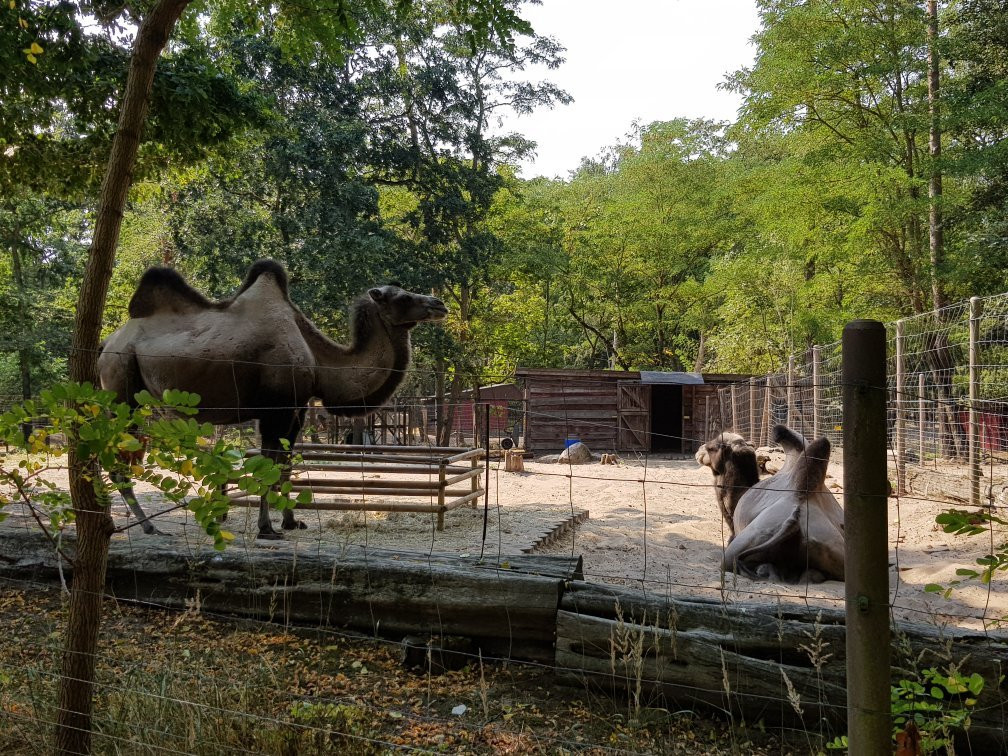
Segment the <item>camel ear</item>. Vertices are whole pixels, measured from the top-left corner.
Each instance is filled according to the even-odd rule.
[[[381,302],[384,298],[384,294],[381,289],[377,288],[371,288],[368,293],[372,300],[376,302]]]

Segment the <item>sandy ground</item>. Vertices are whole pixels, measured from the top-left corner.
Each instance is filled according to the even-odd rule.
[[[589,464],[575,467],[526,460],[525,473],[506,473],[496,460],[491,463],[484,541],[484,505],[447,512],[444,531],[436,531],[436,516],[428,513],[369,513],[305,510],[298,513],[308,528],[286,533],[286,543],[256,541],[256,508],[235,507],[227,526],[248,548],[301,549],[323,542],[331,545],[352,544],[409,551],[497,557],[520,553],[574,514],[587,509],[588,519],[552,544],[537,549],[537,553],[583,555],[586,579],[631,586],[665,594],[715,597],[733,601],[792,601],[843,608],[844,584],[837,582],[797,586],[754,581],[718,571],[726,534],[714,496],[710,471],[690,459],[653,459],[623,459],[619,465]],[[991,552],[991,538],[948,536],[935,525],[934,518],[948,504],[905,497],[889,500],[890,596],[894,617],[918,622],[992,629],[992,620],[1008,615],[1008,582],[1002,574],[989,587],[974,581],[957,588],[949,599],[923,591],[925,584],[956,580],[956,568],[975,566],[975,559]],[[158,526],[191,550],[210,549],[210,542],[184,509],[158,517]],[[149,514],[168,506],[155,491],[139,485],[137,493]],[[31,517],[17,506],[0,528],[35,527]],[[117,535],[139,545],[152,538],[135,526]],[[840,496],[841,467],[832,463],[826,484]],[[126,507],[117,499],[113,511],[118,525],[131,523]],[[1008,540],[1008,531],[995,534],[998,543]],[[56,481],[65,485],[65,471],[57,471]]]

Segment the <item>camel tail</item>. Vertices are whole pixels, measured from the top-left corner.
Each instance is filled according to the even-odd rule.
[[[795,489],[800,497],[819,490],[824,484],[831,450],[831,445],[827,438],[823,437],[809,444],[805,449],[798,468],[795,473],[794,481]]]
[[[806,448],[806,440],[802,435],[794,431],[783,425],[775,425],[772,431],[772,438],[773,442],[783,447],[786,452],[790,452],[794,451],[801,452]]]

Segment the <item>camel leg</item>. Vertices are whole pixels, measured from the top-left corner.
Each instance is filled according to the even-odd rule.
[[[136,497],[130,480],[127,476],[114,472],[109,472],[110,478],[121,493],[128,506],[140,524],[144,534],[167,535],[155,527],[144,512]]]
[[[222,497],[226,497],[227,493],[227,483],[222,483],[219,487],[220,493]],[[218,517],[218,522],[222,523],[227,521],[228,514],[229,513],[225,512]]]
[[[258,522],[259,530],[257,538],[272,540],[282,539],[282,534],[274,529],[271,523],[269,513],[269,503],[265,493],[261,498]],[[282,452],[277,441],[272,439],[268,440],[264,437],[261,442],[261,451],[263,456],[277,463]],[[284,476],[281,475],[281,483]]]
[[[290,449],[298,442],[304,414],[303,410],[288,421],[287,433],[274,435],[264,431],[264,423],[260,420],[261,447],[263,455],[281,465],[281,477],[277,484],[278,487],[290,479]],[[266,539],[281,539],[283,535],[274,530],[269,520],[269,506],[266,496],[262,496],[260,506],[259,525],[260,531],[258,537]],[[307,527],[304,523],[295,519],[292,509],[283,511],[282,528],[286,530],[303,529]],[[281,437],[288,439],[288,449],[284,449],[280,441]]]
[[[785,507],[776,506],[765,510],[735,536],[725,549],[721,567],[727,572],[736,572],[750,578],[757,579],[771,577],[771,573],[775,576],[779,573],[775,564],[779,561],[786,562],[792,560],[788,542],[800,534],[798,515],[799,510],[796,506],[789,514]]]

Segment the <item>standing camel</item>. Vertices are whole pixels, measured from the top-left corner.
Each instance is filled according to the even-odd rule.
[[[341,345],[327,338],[289,299],[286,269],[274,260],[260,260],[252,266],[234,298],[213,302],[192,288],[177,271],[169,268],[150,268],[143,275],[129,304],[130,319],[105,341],[97,363],[102,387],[116,392],[119,400],[135,405],[134,395],[144,389],[159,397],[167,389],[184,390],[201,396],[197,421],[223,425],[258,420],[262,454],[284,466],[281,484],[289,478],[290,449],[298,440],[309,399],[320,398],[331,415],[366,416],[388,401],[403,379],[411,358],[410,332],[419,322],[443,320],[448,311],[441,300],[388,285],[371,289],[355,301],[350,310],[351,344]],[[146,534],[157,532],[137,501],[127,477],[114,478]],[[270,523],[267,498],[262,496],[258,521],[260,538],[281,539]],[[283,512],[283,529],[304,528],[289,509]]]

